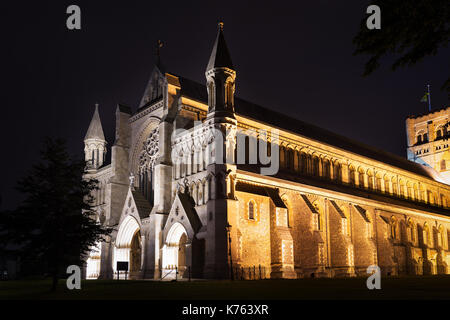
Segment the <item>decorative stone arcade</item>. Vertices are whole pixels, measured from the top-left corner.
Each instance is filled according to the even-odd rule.
[[[114,250],[113,268],[115,278],[117,271],[116,269],[117,265],[117,261],[125,261],[129,263],[129,268],[128,270],[130,279],[136,279],[141,277],[142,263],[142,243],[139,223],[138,223],[134,217],[128,216],[122,223],[119,229],[116,240]]]

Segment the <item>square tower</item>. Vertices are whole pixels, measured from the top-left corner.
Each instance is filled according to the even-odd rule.
[[[438,172],[445,179],[446,183],[450,183],[450,156],[449,145],[450,131],[449,127],[450,106],[437,110],[428,113],[415,116],[409,116],[406,120],[407,142],[407,156],[408,160],[412,161],[431,167]]]

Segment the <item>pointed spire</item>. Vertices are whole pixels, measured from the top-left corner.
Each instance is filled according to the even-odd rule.
[[[90,139],[94,139],[101,140],[105,141],[105,139],[99,114],[98,109],[98,103],[96,103],[95,106],[95,110],[91,121],[87,132],[84,140]]]
[[[223,27],[224,25],[222,21],[218,23],[219,28],[215,43],[208,63],[206,71],[210,70],[214,68],[226,67],[227,68],[234,69],[230,55],[225,40],[223,32]]]

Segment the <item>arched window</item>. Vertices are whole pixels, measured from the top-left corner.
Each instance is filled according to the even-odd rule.
[[[416,241],[415,231],[416,229],[413,221],[409,217],[407,224],[407,233],[408,241],[415,243]]]
[[[415,201],[418,201],[419,199],[419,194],[417,184],[414,184],[413,189],[413,196]]]
[[[284,147],[280,145],[279,148],[279,154],[280,168],[285,168],[286,166],[286,149]]]
[[[337,181],[341,181],[341,174],[342,176],[341,169],[341,165],[337,160],[333,165],[333,169],[334,179]]]
[[[422,140],[422,136],[420,133],[416,138],[416,142],[417,144],[421,144],[423,141]]]
[[[443,240],[444,232],[443,227],[444,226],[440,225],[437,231],[437,238],[438,246],[441,247],[443,246]]]
[[[446,198],[444,194],[441,194],[441,206],[445,208],[447,207],[447,202]]]
[[[251,220],[256,220],[256,205],[255,205],[254,201],[251,200],[248,204],[248,219]]]
[[[308,174],[312,175],[313,173],[313,163],[312,156],[309,154],[308,153],[306,160],[307,174]]]
[[[412,186],[410,182],[408,182],[407,185],[407,195],[408,199],[413,200],[413,190]]]
[[[430,204],[434,204],[434,197],[432,191],[428,190],[427,189],[427,193],[428,203]]]
[[[368,189],[373,190],[374,188],[374,186],[373,175],[371,171],[368,171],[367,176],[368,174]]]
[[[360,188],[364,188],[365,186],[365,174],[363,170],[361,169],[360,168],[358,175],[358,183]]]
[[[294,153],[294,166],[295,172],[300,172],[301,170],[300,155],[299,151],[295,150]]]
[[[349,182],[351,186],[355,186],[355,173],[356,175],[355,168],[351,166],[350,165],[349,172]]]
[[[442,134],[442,129],[443,128],[439,127],[436,132],[436,140],[441,139],[443,135]]]
[[[403,181],[401,179],[400,182],[400,187],[399,191],[400,189],[399,193],[400,191],[400,196],[404,198],[406,197],[405,194],[405,186]]]
[[[380,192],[382,191],[382,179],[380,175],[378,173],[376,176],[376,190]]]
[[[423,142],[426,143],[428,142],[428,135],[429,134],[425,133],[423,135]]]
[[[392,194],[394,195],[398,195],[398,182],[396,177],[392,177],[391,179],[392,189]]]
[[[390,177],[386,176],[384,178],[384,189],[385,193],[391,194],[389,193],[391,193],[390,188],[390,183],[389,178]]]
[[[330,162],[328,159],[324,159],[326,160],[323,160],[323,177],[327,179],[330,179],[331,177],[331,172],[330,167],[331,169]]]
[[[446,171],[446,160],[444,159],[442,159],[440,163],[440,170],[442,171]]]
[[[425,223],[423,229],[423,244],[429,246],[431,246],[430,235],[429,227],[427,223]]]
[[[319,158],[316,156],[314,156],[313,159],[313,175],[315,176],[319,176]]]
[[[214,81],[212,81],[208,83],[208,90],[209,102],[209,106],[215,106],[215,86]]]
[[[300,161],[299,166],[300,164],[300,170],[302,174],[307,174],[307,167],[308,169],[307,162],[307,155],[305,153],[301,152],[300,155]]]
[[[291,148],[287,148],[286,151],[286,168],[292,171],[294,171],[294,152]]]

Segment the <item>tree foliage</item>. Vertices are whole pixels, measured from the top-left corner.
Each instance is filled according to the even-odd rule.
[[[18,182],[17,189],[24,194],[25,199],[16,210],[7,213],[3,213],[0,236],[0,241],[18,247],[17,252],[21,258],[22,263],[39,261],[44,262],[46,272],[52,275],[54,282],[58,279],[59,275],[65,272],[66,267],[71,264],[81,265],[83,259],[98,242],[104,240],[112,230],[101,225],[98,221],[95,209],[93,191],[98,189],[97,185],[98,181],[91,179],[83,179],[86,165],[84,161],[72,159],[67,152],[65,142],[60,139],[46,138],[41,155],[41,161],[33,166],[30,172]]]
[[[355,55],[365,54],[371,56],[365,65],[364,76],[371,74],[379,67],[381,58],[392,53],[396,58],[392,66],[393,71],[399,67],[411,66],[421,61],[426,57],[436,55],[440,48],[447,47],[450,40],[450,0],[375,0],[370,3],[379,6],[381,10],[381,29],[369,30],[366,26],[367,15],[362,21],[359,32],[352,41],[356,46]],[[442,86],[450,91],[450,78]]]

